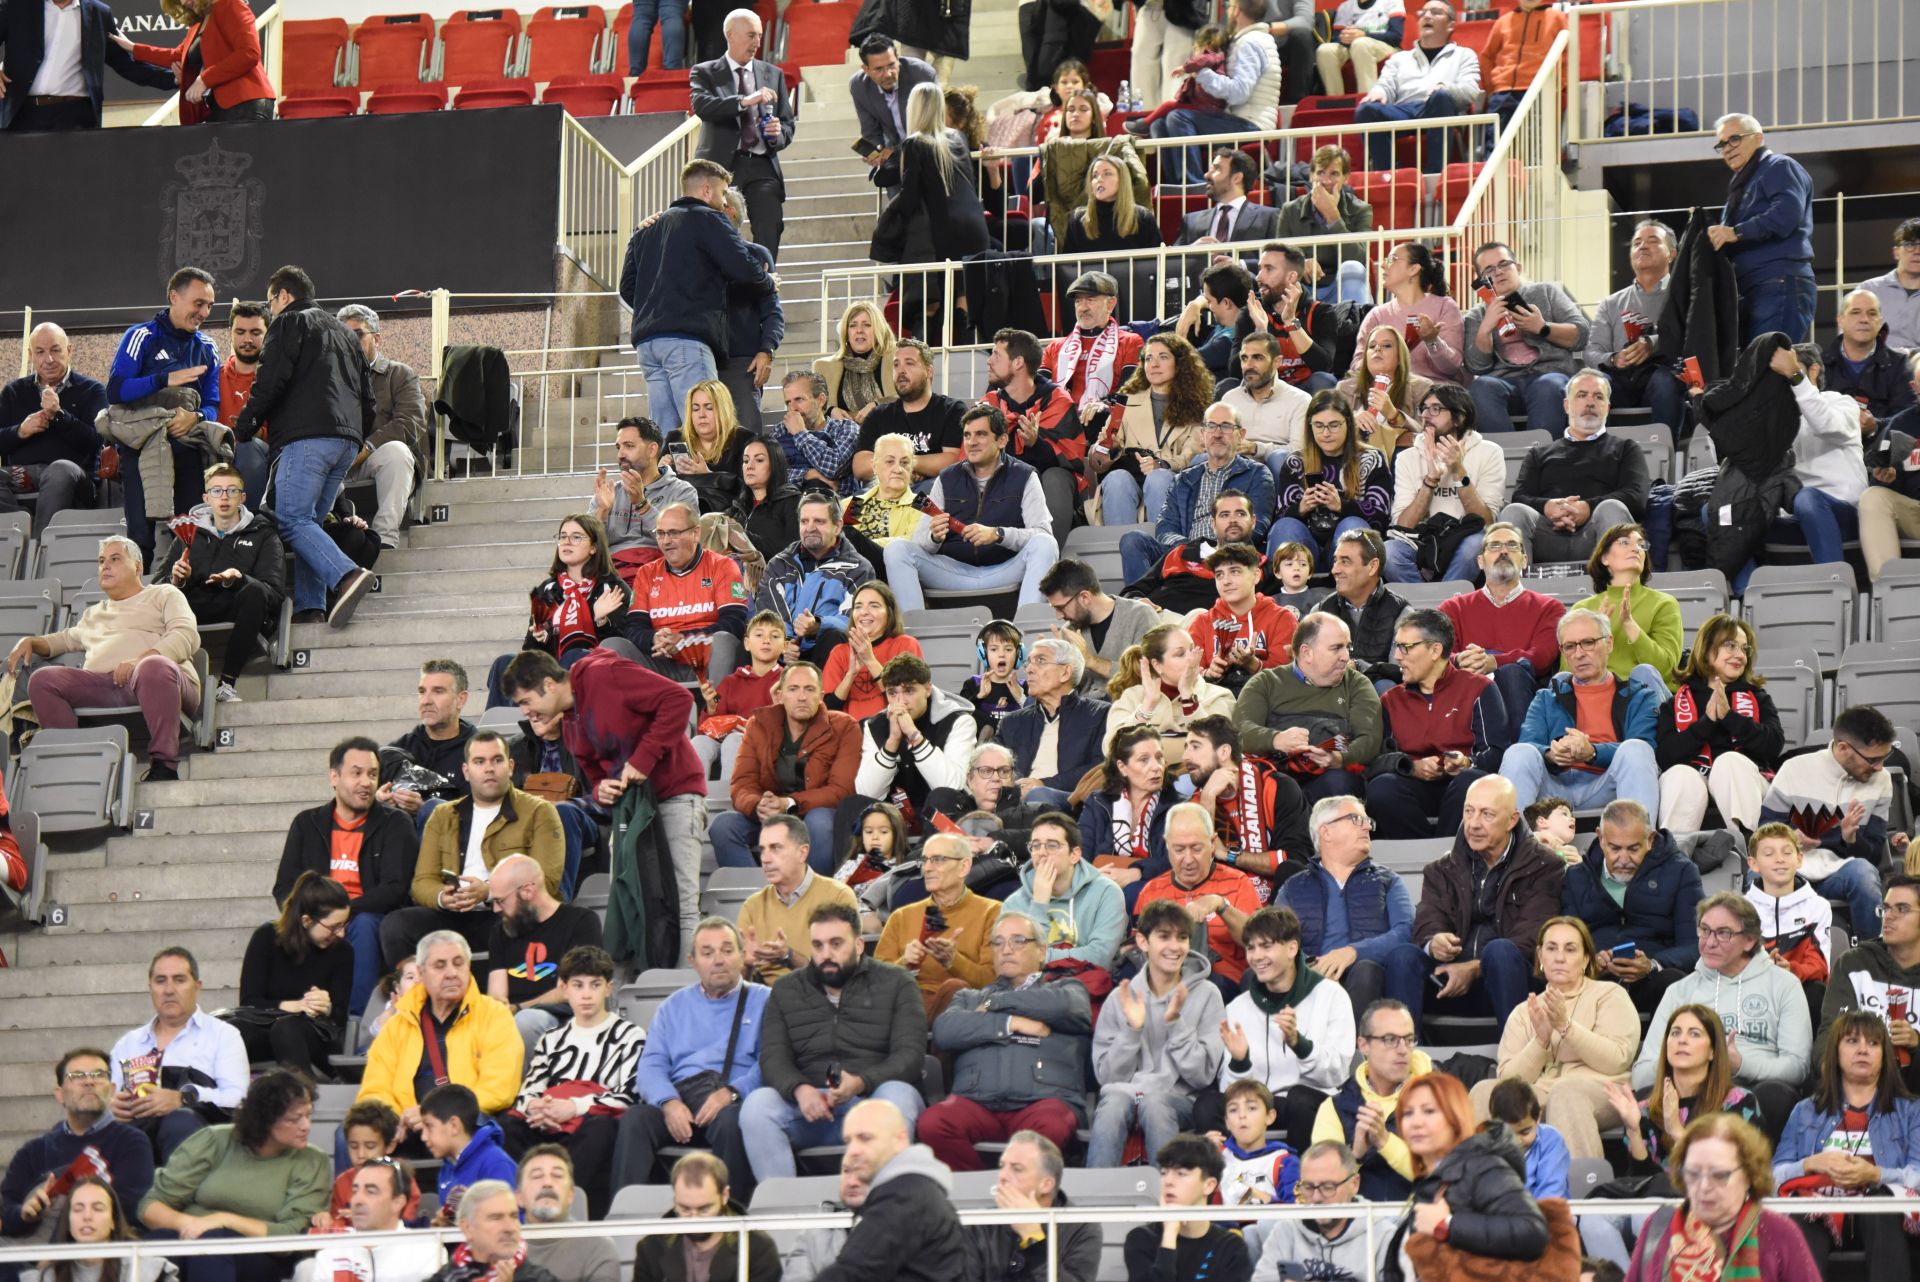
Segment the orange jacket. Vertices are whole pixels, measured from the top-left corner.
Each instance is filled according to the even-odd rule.
[[[181,66],[196,38],[200,39],[204,80],[215,103],[224,108],[262,98],[275,99],[275,88],[264,72],[261,51],[253,13],[242,0],[216,0],[203,22],[189,29],[178,45],[171,48],[136,44],[132,52],[137,60],[159,66]],[[182,95],[192,82],[181,84]]]
[[[819,807],[836,806],[853,793],[862,751],[860,724],[845,713],[823,708],[808,726],[799,746],[806,787],[795,794],[781,794],[774,767],[786,732],[786,713],[779,704],[757,710],[747,724],[729,788],[735,811],[752,817],[763,792],[789,795],[795,803],[793,813],[800,815]]]
[[[1538,72],[1553,41],[1568,25],[1568,15],[1560,9],[1544,7],[1532,11],[1512,10],[1498,19],[1481,54],[1482,86],[1486,92],[1525,92]]]

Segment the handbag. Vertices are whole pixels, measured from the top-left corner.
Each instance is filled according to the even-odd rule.
[[[696,1115],[700,1112],[707,1100],[715,1091],[730,1088],[730,1076],[747,999],[747,989],[743,980],[736,1004],[722,1067],[718,1070],[705,1070],[674,1083],[675,1089],[683,1104]]]
[[[524,791],[556,805],[580,795],[580,782],[577,777],[563,772],[536,772],[528,775],[521,787]]]
[[[1545,1198],[1536,1203],[1547,1221],[1549,1238],[1546,1250],[1535,1260],[1502,1259],[1476,1254],[1434,1239],[1430,1234],[1406,1231],[1403,1246],[1421,1282],[1576,1282],[1580,1275],[1581,1247],[1579,1235],[1565,1198]]]

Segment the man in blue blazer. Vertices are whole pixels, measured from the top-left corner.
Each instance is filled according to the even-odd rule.
[[[1068,797],[1086,773],[1101,763],[1109,703],[1075,694],[1084,672],[1084,659],[1075,644],[1055,637],[1044,637],[1030,644],[1027,665],[1027,702],[1001,722],[995,738],[1013,754],[1015,773],[1025,802],[1038,808],[1067,809]]]
[[[103,70],[107,65],[128,81],[168,92],[177,88],[171,69],[143,65],[112,41],[113,14],[105,3],[95,0],[0,0],[0,42],[6,49],[0,64],[0,129],[21,132],[98,128],[102,122]]]

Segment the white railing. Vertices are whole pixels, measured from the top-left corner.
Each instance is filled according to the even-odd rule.
[[[261,48],[262,66],[270,80],[277,80],[282,66],[282,4],[277,1],[256,16],[255,23]],[[142,122],[143,126],[173,125],[179,122],[180,91],[176,90],[147,118]]]
[[[1920,11],[1908,0],[1627,0],[1579,6],[1579,14],[1603,17],[1611,27],[1612,78],[1604,85],[1604,100],[1577,94],[1570,100],[1568,138],[1575,143],[1604,141],[1607,114],[1628,102],[1660,112],[1692,111],[1698,117],[1696,130],[1647,124],[1621,136],[1642,137],[1711,133],[1717,116],[1737,112],[1756,116],[1769,131],[1846,124],[1885,124],[1920,117],[1920,86],[1908,86],[1905,64],[1919,55]],[[1578,66],[1587,35],[1576,22],[1570,31],[1569,65]]]
[[[628,200],[630,177],[628,168],[571,114],[563,112],[557,221],[559,244],[594,279],[610,287],[618,284],[626,238],[632,224],[632,207]]]

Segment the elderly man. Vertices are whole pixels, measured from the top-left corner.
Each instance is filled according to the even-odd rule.
[[[813,865],[820,873],[831,873],[835,855],[833,838],[835,809],[853,793],[860,762],[860,726],[845,713],[824,707],[819,669],[805,661],[785,665],[774,687],[774,703],[751,714],[734,765],[730,788],[733,809],[715,819],[709,828],[717,862],[722,867],[753,867],[762,823],[774,814],[798,814],[807,827]]]
[[[1358,1279],[1383,1275],[1392,1235],[1375,1232],[1371,1247],[1365,1224],[1358,1218],[1290,1218],[1274,1220],[1263,1242],[1252,1276],[1253,1282],[1276,1282],[1296,1278]],[[1373,1200],[1404,1201],[1404,1192],[1385,1199],[1366,1193],[1362,1164],[1348,1144],[1337,1140],[1316,1141],[1301,1156],[1298,1177],[1294,1186],[1295,1201],[1306,1205],[1342,1205]]]
[[[483,1114],[499,1114],[512,1107],[521,1086],[524,1047],[508,1008],[483,993],[472,977],[472,949],[456,930],[436,930],[421,938],[416,956],[421,982],[397,998],[393,1016],[382,1027],[369,1050],[358,1099],[385,1103],[401,1116],[402,1142],[411,1154],[425,1156],[426,1149],[413,1141],[425,1128],[419,1104],[421,1088],[441,1081],[470,1088]],[[343,1127],[335,1146],[336,1165],[344,1165],[345,1135]]]
[[[1309,614],[1295,631],[1293,664],[1256,673],[1241,692],[1233,713],[1245,754],[1271,756],[1301,780],[1302,799],[1312,802],[1331,795],[1363,796],[1364,786],[1361,774],[1382,748],[1380,699],[1371,682],[1352,665],[1349,625],[1332,614]]]
[[[747,1175],[749,1168],[739,1129],[740,1104],[760,1085],[759,1051],[769,988],[744,980],[747,961],[738,929],[723,917],[704,918],[692,935],[688,963],[699,979],[670,996],[655,1014],[640,1061],[636,1082],[640,1100],[623,1114],[613,1162],[612,1187],[653,1183],[655,1156],[663,1146],[695,1143],[709,1148],[733,1169]]]
[[[1057,1225],[1058,1243],[1050,1243],[1048,1224],[1036,1221],[1006,1225],[977,1225],[966,1230],[981,1282],[1018,1282],[1047,1276],[1049,1253],[1053,1256],[1059,1282],[1096,1282],[1102,1251],[1101,1227],[1090,1223],[1061,1222]],[[1060,1187],[1065,1164],[1059,1148],[1039,1133],[1025,1129],[1011,1135],[1000,1157],[994,1192],[995,1205],[1002,1210],[1064,1208],[1071,1204]]]
[[[113,1045],[109,1062],[115,1090],[107,1107],[114,1120],[141,1129],[151,1141],[156,1164],[163,1165],[182,1141],[205,1126],[228,1121],[248,1086],[247,1051],[236,1028],[199,1010],[198,999],[202,986],[198,961],[183,947],[163,948],[148,964],[147,982],[154,1018],[122,1035]]]
[[[911,1125],[924,1106],[919,1087],[927,1045],[925,1011],[915,980],[900,967],[865,958],[857,909],[831,902],[814,909],[808,928],[812,962],[773,984],[762,1032],[761,1067],[763,1082],[741,1107],[741,1128],[756,1182],[796,1175],[795,1148],[832,1142],[846,1114],[863,1099],[887,1100]]]
[[[1395,1116],[1401,1090],[1410,1079],[1430,1072],[1434,1066],[1428,1054],[1418,1049],[1416,1024],[1412,1015],[1402,1003],[1389,999],[1372,1002],[1357,1017],[1359,1051],[1363,1060],[1331,1099],[1322,1105],[1312,1130],[1315,1146],[1332,1143],[1347,1149],[1358,1169],[1361,1195],[1372,1201],[1404,1201],[1410,1193],[1415,1176],[1413,1156],[1400,1134]],[[1306,1179],[1304,1157],[1301,1178]],[[1297,1196],[1305,1193],[1296,1185]]]
[[[1213,981],[1225,1001],[1238,994],[1247,959],[1240,940],[1248,918],[1262,906],[1262,893],[1253,880],[1238,869],[1215,858],[1214,816],[1201,806],[1188,801],[1171,807],[1164,825],[1169,872],[1144,883],[1135,902],[1139,910],[1160,899],[1180,904],[1205,930],[1204,938]]]
[[[1539,930],[1559,909],[1565,863],[1521,828],[1514,783],[1498,775],[1480,779],[1468,790],[1459,833],[1449,854],[1427,865],[1410,943],[1395,948],[1388,958],[1387,994],[1403,1003],[1419,1023],[1429,979],[1438,986],[1435,1000],[1459,999],[1473,1013],[1491,1014],[1500,1026],[1527,994]]]
[[[753,614],[769,610],[781,619],[789,640],[785,656],[791,661],[806,657],[822,664],[837,646],[846,644],[851,602],[859,587],[875,578],[874,566],[841,536],[842,506],[832,495],[814,494],[803,496],[797,508],[798,542],[771,558],[750,606]]]
[[[736,1233],[714,1232],[698,1235],[682,1234],[642,1237],[635,1258],[633,1282],[668,1282],[700,1276],[699,1268],[711,1279],[740,1277],[742,1240]],[[727,1163],[711,1154],[691,1151],[674,1163],[669,1179],[674,1206],[665,1218],[689,1221],[745,1215],[752,1186],[735,1196]],[[746,1237],[745,1276],[752,1282],[779,1282],[781,1274],[778,1245],[765,1231],[752,1231]]]
[[[44,1215],[54,1204],[52,1184],[86,1154],[96,1154],[117,1192],[137,1205],[152,1182],[155,1166],[153,1148],[145,1134],[112,1116],[109,1104],[114,1091],[108,1054],[87,1047],[68,1050],[53,1067],[54,1097],[64,1118],[48,1131],[25,1141],[16,1149],[0,1182],[0,1240],[37,1236]]]
[[[995,740],[1011,753],[1021,796],[1029,804],[1045,809],[1061,809],[1086,772],[1101,762],[1100,745],[1109,708],[1106,701],[1076,693],[1086,670],[1081,650],[1066,639],[1049,636],[1033,642],[1029,648],[1025,704],[1000,722]]]
[[[534,1145],[523,1154],[519,1166],[517,1195],[525,1222],[534,1226],[570,1222],[576,1184],[573,1160],[563,1145],[552,1143]],[[619,1282],[624,1270],[611,1238],[570,1236],[536,1238],[527,1242],[527,1262],[545,1269],[564,1282]]]
[[[1557,624],[1556,635],[1565,670],[1555,675],[1531,702],[1519,735],[1503,755],[1498,773],[1510,780],[1522,810],[1550,790],[1578,809],[1603,805],[1619,796],[1637,802],[1650,813],[1657,811],[1659,769],[1653,742],[1661,699],[1642,679],[1620,681],[1607,667],[1613,644],[1611,624],[1603,614],[1586,608],[1568,611]]]
[[[181,720],[197,714],[203,694],[192,660],[200,645],[196,621],[186,597],[173,584],[144,585],[142,551],[130,538],[116,535],[99,542],[98,581],[105,599],[88,607],[70,627],[48,635],[22,637],[7,658],[8,673],[18,676],[22,663],[33,657],[52,658],[77,651],[84,655],[81,666],[46,665],[32,669],[28,689],[41,728],[74,729],[78,724],[75,708],[138,708],[150,736],[150,765],[144,779],[155,782],[177,780]]]
[[[1567,426],[1566,392],[1569,376],[1579,368],[1579,354],[1586,349],[1590,325],[1577,303],[1559,283],[1529,281],[1513,249],[1501,241],[1482,244],[1474,253],[1476,280],[1480,282],[1480,300],[1464,313],[1464,368],[1475,377],[1469,386],[1481,433],[1510,431],[1510,416],[1522,415],[1528,428],[1563,435]]]
[[[1128,914],[1124,893],[1120,886],[1082,857],[1082,836],[1078,823],[1067,813],[1055,811],[1036,818],[1029,835],[1030,863],[1020,871],[1020,888],[1005,899],[1002,912],[1019,914],[1041,924],[1041,943],[1049,962],[1085,962],[1103,969],[1111,965],[1124,939]]]
[[[370,525],[384,548],[397,548],[406,506],[423,462],[428,439],[425,401],[418,376],[410,366],[380,354],[381,318],[365,305],[352,304],[340,309],[336,317],[355,336],[367,361],[376,409],[371,431],[362,445],[346,478],[347,485],[371,482],[376,488],[377,508]]]
[[[17,511],[22,493],[36,493],[35,530],[44,531],[58,513],[76,507],[92,507],[95,496],[93,479],[101,446],[93,422],[107,404],[105,386],[73,369],[69,337],[58,325],[45,321],[34,327],[27,340],[32,371],[0,388],[0,486],[0,507]]]
[[[1305,867],[1310,847],[1305,808],[1299,786],[1269,759],[1244,755],[1237,728],[1228,716],[1212,715],[1194,719],[1189,725],[1182,762],[1194,787],[1193,802],[1212,815],[1215,859],[1252,877],[1261,902],[1269,902],[1278,887]]]
[[[1513,498],[1499,513],[1501,523],[1514,525],[1530,545],[1533,559],[1543,562],[1579,562],[1590,557],[1602,533],[1614,526],[1639,522],[1645,514],[1650,484],[1644,451],[1639,442],[1606,431],[1612,385],[1598,370],[1580,370],[1567,379],[1565,396],[1566,432],[1562,439],[1533,446],[1523,460]]]
[[[1169,615],[1188,615],[1195,611],[1210,611],[1219,599],[1213,573],[1207,562],[1219,547],[1239,542],[1257,548],[1252,499],[1237,489],[1224,489],[1211,497],[1210,522],[1204,534],[1185,540],[1168,549],[1154,548],[1162,558],[1124,588],[1124,596],[1129,602],[1142,601]],[[1284,590],[1269,565],[1263,568],[1256,588],[1262,595],[1273,596]]]
[[[1138,364],[1144,339],[1115,318],[1120,286],[1113,276],[1103,271],[1087,271],[1074,280],[1066,292],[1074,313],[1075,327],[1062,337],[1049,341],[1041,361],[1052,381],[1072,398],[1082,422],[1107,405],[1108,398],[1124,381],[1124,372]]]
[[[1842,299],[1836,319],[1836,338],[1822,353],[1821,363],[1826,373],[1824,384],[1827,391],[1846,395],[1861,403],[1877,420],[1887,420],[1916,402],[1906,366],[1906,352],[1896,352],[1885,335],[1881,302],[1877,293],[1863,287],[1853,290]],[[0,436],[0,448],[4,448],[4,436]]]
[[[1009,423],[999,408],[980,403],[963,413],[959,438],[963,459],[937,473],[928,494],[931,506],[909,538],[890,541],[884,549],[886,576],[903,611],[924,608],[923,584],[942,590],[970,590],[986,594],[1018,585],[1020,605],[1041,601],[1040,580],[1059,555],[1047,498],[1036,470],[1008,451]]]
[[[1174,550],[1192,540],[1207,540],[1214,532],[1216,503],[1230,494],[1243,496],[1254,516],[1253,528],[1239,541],[1263,548],[1274,505],[1273,475],[1263,463],[1240,452],[1243,436],[1238,413],[1230,406],[1216,402],[1207,409],[1199,436],[1204,455],[1176,476],[1152,536],[1132,530],[1122,536],[1120,547],[1124,580],[1135,584]]]
[[[887,1101],[871,1099],[848,1113],[841,1132],[847,1150],[842,1162],[843,1172],[866,1184],[868,1191],[837,1261],[816,1276],[816,1282],[947,1282],[970,1274],[966,1267],[968,1243],[951,1201],[952,1172],[926,1144],[912,1144],[906,1119]]]
[[[1715,121],[1715,148],[1733,175],[1720,221],[1707,229],[1711,245],[1731,258],[1739,289],[1740,343],[1744,346],[1766,332],[1782,332],[1794,343],[1807,339],[1814,319],[1816,293],[1812,265],[1812,180],[1807,170],[1791,157],[1767,149],[1760,121],[1750,115],[1734,112]]]
[[[1425,0],[1417,14],[1418,38],[1414,47],[1392,54],[1381,67],[1377,81],[1361,98],[1354,116],[1357,123],[1443,119],[1468,114],[1481,96],[1479,57],[1471,48],[1453,41],[1456,15],[1447,0]],[[1448,162],[1447,130],[1433,129],[1419,132],[1420,169],[1432,175],[1441,172]],[[1393,168],[1397,131],[1380,131],[1368,137],[1369,170],[1387,170]]]
[[[1511,740],[1507,711],[1493,680],[1452,665],[1454,628],[1445,613],[1425,608],[1404,612],[1395,628],[1393,650],[1399,662],[1403,682],[1381,695],[1385,748],[1368,769],[1367,800],[1370,812],[1380,817],[1381,836],[1391,839],[1419,839],[1456,832],[1467,788],[1486,773],[1496,769]]]
[[[705,679],[716,685],[738,667],[747,617],[747,591],[737,561],[701,545],[698,505],[675,501],[659,511],[653,534],[663,555],[641,566],[632,578],[633,602],[627,617],[627,637],[641,653],[643,666],[684,685]]]
[[[1223,71],[1204,68],[1194,75],[1199,87],[1222,104],[1218,109],[1180,106],[1150,125],[1151,137],[1172,138],[1259,131],[1273,128],[1277,121],[1282,83],[1282,64],[1267,22],[1267,0],[1233,0],[1228,9],[1230,30]],[[1198,182],[1205,164],[1200,147],[1188,147],[1185,178],[1174,181]]]
[[[552,1273],[526,1259],[519,1205],[514,1188],[502,1180],[479,1180],[469,1187],[460,1202],[456,1218],[466,1244],[451,1263],[431,1276],[428,1282],[471,1282],[475,1278],[510,1278],[514,1282],[561,1282]]]
[[[232,464],[217,463],[205,470],[204,502],[171,524],[152,574],[155,582],[170,582],[185,594],[197,621],[233,624],[221,661],[214,697],[221,703],[240,701],[235,683],[277,625],[278,610],[286,595],[284,547],[268,513],[248,510],[242,473]]]
[[[368,1247],[355,1246],[348,1233],[394,1233],[404,1230],[403,1211],[415,1193],[411,1172],[398,1160],[385,1158],[361,1164],[352,1171],[347,1204],[347,1226],[341,1236],[325,1239],[329,1244],[295,1266],[293,1282],[329,1282],[342,1276],[380,1278],[384,1282],[423,1282],[445,1265],[445,1251],[435,1237],[423,1233],[406,1240]]]
[[[1655,828],[1651,817],[1636,801],[1612,801],[1602,812],[1599,834],[1580,863],[1566,869],[1561,892],[1561,912],[1588,923],[1602,976],[1626,988],[1639,1010],[1650,1012],[1658,1006],[1667,989],[1691,971],[1700,956],[1692,928],[1695,905],[1705,896],[1700,871],[1666,832]]]
[[[155,496],[155,511],[165,518],[192,507],[203,464],[200,450],[185,440],[200,418],[216,415],[221,399],[218,350],[202,331],[214,302],[214,277],[200,268],[188,266],[175,271],[167,283],[167,306],[150,319],[128,328],[117,347],[106,384],[108,406],[144,407],[164,404],[176,407],[170,421],[140,448],[120,445],[121,480],[128,533],[146,556],[151,555],[154,533],[146,492],[145,470],[140,463],[143,448],[171,450],[174,493]],[[191,395],[194,408],[185,408]]]
[[[630,417],[620,420],[615,435],[616,467],[611,475],[604,466],[597,471],[592,496],[591,514],[604,524],[616,569],[630,585],[639,566],[659,553],[654,531],[660,515],[670,503],[698,505],[698,495],[690,483],[659,465],[667,445],[661,429],[649,418]]]
[[[1004,1141],[1016,1130],[1033,1129],[1059,1145],[1067,1143],[1089,1115],[1083,1071],[1093,1026],[1087,987],[1070,978],[1048,979],[1043,972],[1048,958],[1047,931],[1040,922],[1009,907],[997,918],[991,938],[997,978],[991,986],[959,992],[933,1025],[933,1045],[954,1057],[952,1095],[920,1114],[918,1135],[940,1161],[953,1170],[980,1170],[983,1164],[973,1145],[983,1141]]]
[[[1555,628],[1567,609],[1563,602],[1523,586],[1523,575],[1528,563],[1527,542],[1518,526],[1500,521],[1486,528],[1478,560],[1486,586],[1445,600],[1439,608],[1455,626],[1454,665],[1470,673],[1491,677],[1500,694],[1509,720],[1509,739],[1517,735],[1543,677],[1555,669],[1559,655]]]
[[[1386,586],[1383,576],[1389,556],[1380,534],[1368,528],[1355,528],[1338,535],[1334,546],[1331,569],[1335,589],[1315,605],[1310,613],[1330,615],[1340,619],[1350,631],[1352,667],[1382,691],[1399,682],[1400,671],[1393,644],[1396,622],[1408,608],[1405,600]],[[1406,546],[1396,541],[1395,549]]]
[[[1669,272],[1678,248],[1674,232],[1667,224],[1650,218],[1635,224],[1627,251],[1634,281],[1599,302],[1590,329],[1585,354],[1585,365],[1600,372],[1611,383],[1611,403],[1622,408],[1641,407],[1651,409],[1654,421],[1679,429],[1685,406],[1685,390],[1673,370],[1656,358],[1659,325],[1666,315],[1669,296]]]
[[[858,901],[846,884],[812,868],[808,827],[792,814],[772,814],[763,821],[759,836],[759,862],[768,883],[742,904],[736,919],[743,936],[747,963],[762,983],[770,984],[806,963],[810,923],[817,909],[832,903],[857,911]]]
[[[837,494],[848,494],[854,489],[851,465],[859,434],[859,424],[836,406],[829,406],[826,379],[814,370],[796,368],[787,374],[781,387],[787,414],[767,434],[779,444],[787,460],[790,479],[802,490],[818,489]]]
[[[509,854],[493,867],[488,882],[488,903],[496,917],[488,942],[489,962],[488,995],[510,1007],[524,1041],[524,1059],[531,1064],[535,1046],[544,1034],[565,1023],[571,1015],[565,984],[554,979],[561,961],[576,947],[601,945],[602,931],[599,916],[593,910],[561,902],[550,892],[542,866],[524,854]]]
[[[1864,282],[1862,287],[1876,293],[1888,326],[1887,342],[1893,347],[1910,351],[1920,349],[1920,218],[1907,218],[1895,227],[1892,239],[1894,270]]]
[[[1370,859],[1374,821],[1358,799],[1338,795],[1318,801],[1306,823],[1314,845],[1314,860],[1282,886],[1275,901],[1292,909],[1301,923],[1302,953],[1314,970],[1346,988],[1357,1016],[1385,993],[1387,961],[1394,948],[1410,941],[1414,904],[1397,873]]]
[[[928,837],[922,848],[921,868],[928,899],[895,908],[888,917],[874,951],[875,960],[901,966],[915,976],[929,1021],[936,1016],[955,992],[988,986],[994,979],[993,955],[988,941],[1002,904],[971,891],[966,884],[974,859],[969,839],[962,834],[941,832]]]

